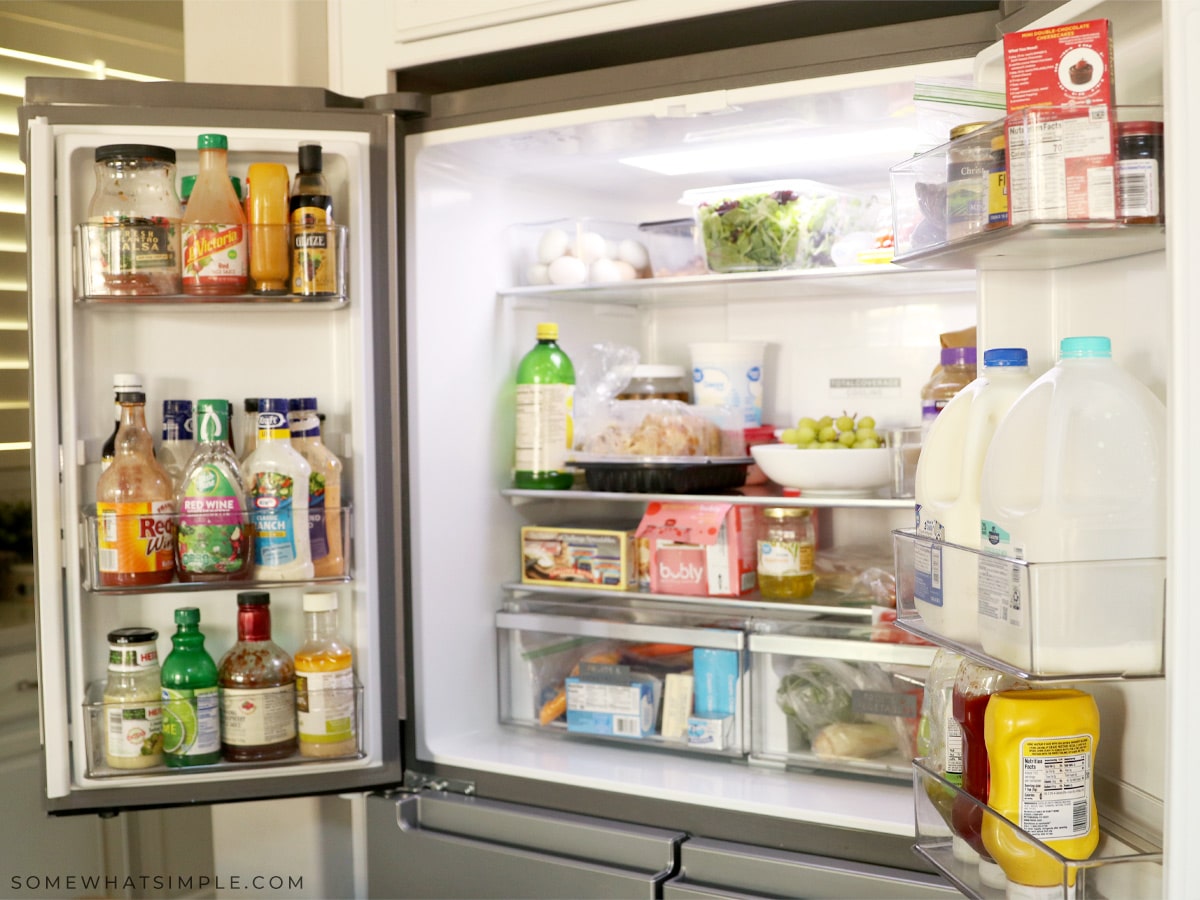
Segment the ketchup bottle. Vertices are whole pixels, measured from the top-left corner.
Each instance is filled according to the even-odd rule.
[[[985,712],[993,694],[999,691],[1029,687],[1023,680],[967,659],[958,670],[952,696],[952,712],[961,729],[963,766],[962,777],[962,790],[984,805],[989,799],[990,774],[987,750],[984,738]],[[952,810],[952,825],[954,829],[953,850],[956,859],[968,863],[978,860],[980,879],[985,885],[1003,888],[1006,882],[1004,873],[987,852],[981,835],[983,810],[959,795]]]

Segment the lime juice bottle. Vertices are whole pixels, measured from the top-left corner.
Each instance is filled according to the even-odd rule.
[[[170,768],[213,764],[220,760],[220,721],[217,665],[204,646],[205,636],[199,631],[200,613],[196,607],[177,608],[173,616],[178,629],[172,637],[173,648],[162,664],[164,762]]]
[[[515,487],[527,489],[570,489],[574,476],[565,467],[566,452],[573,447],[573,416],[575,373],[571,361],[557,344],[558,328],[555,323],[539,323],[537,327],[537,345],[521,359],[516,377]]]

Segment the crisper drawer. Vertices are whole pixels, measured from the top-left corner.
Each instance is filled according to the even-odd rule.
[[[577,738],[619,741],[707,755],[744,756],[746,749],[747,669],[745,619],[659,608],[636,601],[591,602],[581,599],[571,603],[517,599],[497,614],[501,721]]]
[[[814,621],[798,623],[758,622],[748,640],[752,679],[751,726],[751,753],[754,758],[807,768],[844,771],[907,780],[911,775],[924,679],[936,647],[870,641],[870,625]]]

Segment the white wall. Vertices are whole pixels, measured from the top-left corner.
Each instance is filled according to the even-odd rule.
[[[328,86],[327,14],[326,0],[257,0],[237,3],[220,0],[183,0],[184,26],[184,80],[190,82],[234,84]]]

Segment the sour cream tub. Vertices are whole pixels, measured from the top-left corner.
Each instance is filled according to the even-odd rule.
[[[763,377],[763,361],[766,343],[745,341],[739,342],[694,343],[689,345],[692,362],[693,398],[696,405],[724,406],[736,409],[745,428],[762,425]]]

